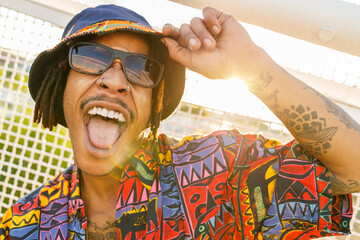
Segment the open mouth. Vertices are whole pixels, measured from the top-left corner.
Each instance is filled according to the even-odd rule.
[[[102,107],[93,107],[87,112],[90,117],[88,122],[86,125],[90,141],[92,145],[98,148],[103,149],[110,149],[120,137],[126,129],[126,121],[123,114],[120,112],[112,110]]]

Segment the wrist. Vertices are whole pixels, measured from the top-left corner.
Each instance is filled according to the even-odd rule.
[[[257,94],[266,89],[273,80],[273,76],[276,71],[277,67],[279,67],[263,49],[255,45],[248,49],[248,51],[246,56],[242,58],[238,72],[236,76],[245,82],[249,90],[255,94]]]

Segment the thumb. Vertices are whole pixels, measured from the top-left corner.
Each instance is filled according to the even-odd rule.
[[[177,41],[171,38],[167,37],[163,37],[161,40],[168,49],[170,57],[175,61],[187,67],[188,60],[190,52],[191,51],[186,48],[182,47]]]

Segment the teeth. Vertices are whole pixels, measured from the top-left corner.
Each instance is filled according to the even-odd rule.
[[[96,108],[92,108],[91,111],[90,109],[88,113],[91,115],[97,114],[96,113]]]
[[[108,115],[108,110],[104,108],[102,108],[100,115],[104,117],[107,117]]]
[[[125,122],[125,119],[122,113],[116,111],[105,109],[107,108],[98,107],[94,107],[88,111],[88,114],[91,115],[100,115],[100,116],[109,118],[118,120],[120,122]]]
[[[123,114],[119,114],[118,119],[119,121],[124,122],[125,122],[125,120]]]

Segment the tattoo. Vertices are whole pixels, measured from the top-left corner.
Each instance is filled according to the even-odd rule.
[[[279,90],[275,89],[270,95],[265,98],[266,101],[271,101],[273,102],[269,103],[270,107],[274,109],[278,108],[279,104],[278,106],[277,95],[279,92]]]
[[[360,186],[358,181],[354,180],[349,180],[343,181],[337,178],[335,174],[330,171],[330,181],[333,194],[334,195],[338,195],[352,193],[358,191]]]
[[[260,78],[259,85],[263,88],[269,87],[268,86],[271,82],[273,79],[271,75],[270,76],[269,72],[266,72],[265,76],[264,74],[261,74],[259,78]]]
[[[305,107],[301,105],[296,106],[292,105],[290,109],[286,109],[282,112],[276,112],[279,117],[287,127],[294,135],[302,140],[301,142],[307,150],[314,154],[318,156],[327,153],[327,150],[331,147],[330,143],[338,128],[336,127],[326,127],[326,119],[318,117],[317,111],[312,111],[309,107]]]
[[[345,124],[345,126],[349,129],[353,129],[356,131],[360,132],[360,125],[347,113],[340,107],[328,98],[315,90],[309,87],[305,87],[305,89],[309,89],[315,92],[315,94],[321,98],[325,104],[328,112],[334,114],[332,115],[338,116],[340,121]]]
[[[254,82],[249,84],[249,88],[253,90],[251,91],[257,92],[261,91],[269,86],[270,83],[272,82],[273,78],[269,73],[270,72],[266,72],[264,75],[263,73],[258,77],[260,78],[254,81]]]
[[[111,223],[107,221],[103,226],[100,226],[93,222],[88,221],[88,225],[86,231],[86,239],[91,240],[100,240],[98,239],[105,240],[115,240],[116,238],[115,223]]]

